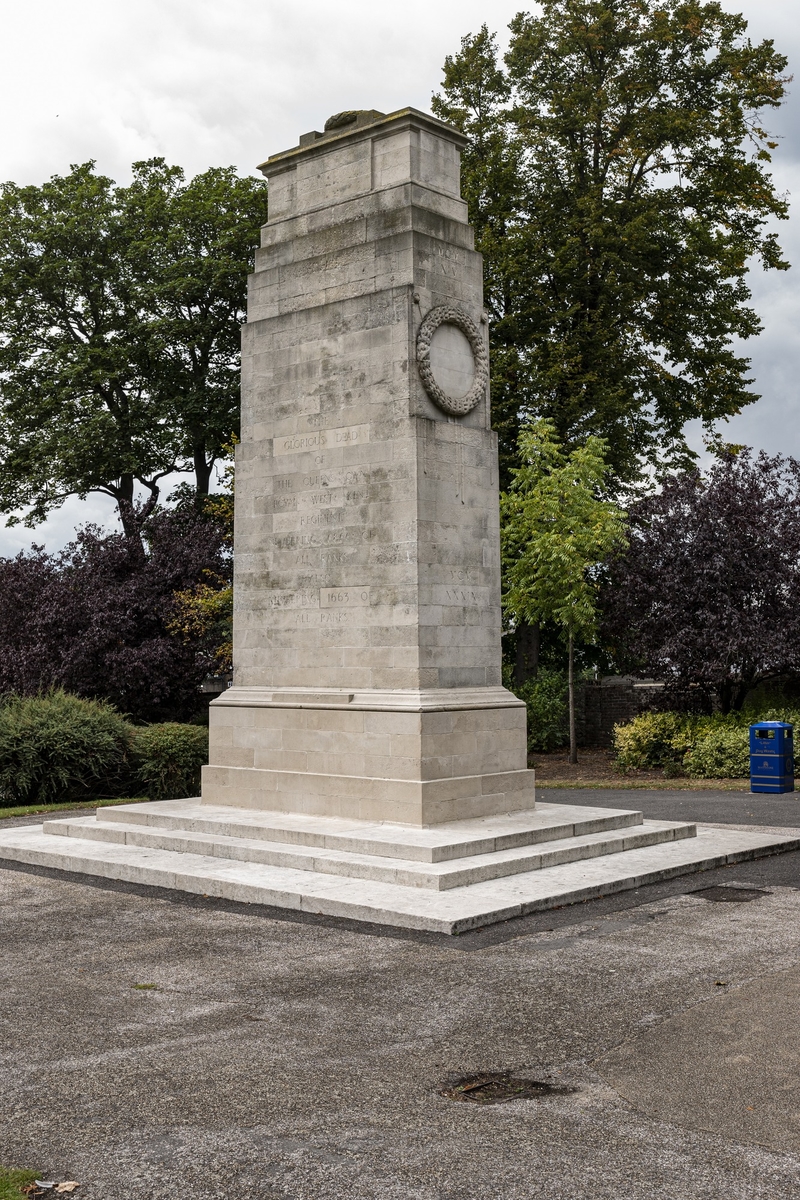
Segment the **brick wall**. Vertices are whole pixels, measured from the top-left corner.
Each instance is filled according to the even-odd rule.
[[[587,747],[611,747],[614,725],[630,720],[649,705],[655,694],[662,690],[664,685],[651,680],[640,680],[625,676],[608,676],[597,682],[583,684],[576,691],[576,722],[578,744]]]

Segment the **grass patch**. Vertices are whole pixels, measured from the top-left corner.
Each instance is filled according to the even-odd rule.
[[[536,788],[574,790],[572,789],[625,790],[705,791],[711,790],[743,792],[750,793],[750,780],[727,780],[713,779],[691,780],[684,777],[665,779],[644,779],[640,781],[632,781],[623,779],[603,778],[598,780],[586,779],[577,776],[572,780],[548,780],[541,772],[537,771]]]
[[[37,1177],[37,1172],[29,1170],[22,1170],[0,1167],[0,1200],[20,1200],[23,1195],[21,1189],[34,1181]]]
[[[100,807],[145,802],[145,798],[128,797],[128,798],[92,800],[81,802],[77,801],[69,802],[0,808],[0,820],[9,818],[39,814],[45,814],[65,810],[73,811],[79,809],[92,809]],[[0,1200],[4,1200],[1,1193]]]

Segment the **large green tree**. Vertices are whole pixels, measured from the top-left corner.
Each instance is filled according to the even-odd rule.
[[[212,169],[186,182],[182,170],[155,159],[134,164],[132,184],[120,187],[86,163],[39,186],[4,185],[0,191],[0,511],[34,526],[70,495],[107,494],[115,499],[126,534],[139,538],[141,526],[158,501],[161,481],[174,471],[193,471],[199,497],[207,493],[214,462],[224,455],[238,429],[239,328],[244,316],[246,277],[266,214],[266,182],[236,176],[234,168]]]
[[[776,191],[768,169],[775,144],[763,127],[761,111],[782,103],[786,59],[767,41],[752,45],[744,18],[697,0],[541,0],[540,15],[519,14],[510,24],[510,45],[502,61],[487,27],[463,39],[460,53],[445,60],[443,89],[432,101],[437,114],[460,127],[470,138],[463,165],[463,188],[486,265],[486,299],[492,318],[494,426],[499,432],[504,481],[516,461],[518,428],[534,416],[548,417],[569,446],[593,435],[604,437],[616,481],[634,481],[645,463],[687,463],[684,424],[697,417],[708,427],[758,398],[750,388],[749,360],[737,352],[735,339],[747,339],[761,330],[747,284],[748,266],[756,259],[766,268],[786,269],[771,222],[787,215],[787,203]]]

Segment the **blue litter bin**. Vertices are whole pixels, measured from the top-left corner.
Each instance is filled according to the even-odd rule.
[[[794,790],[793,724],[777,721],[764,721],[750,725],[750,769],[751,793],[786,793]]]

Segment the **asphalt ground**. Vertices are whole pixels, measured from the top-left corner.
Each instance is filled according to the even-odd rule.
[[[78,1180],[85,1200],[411,1198],[422,1200],[612,1200],[780,1200],[800,1194],[800,854],[792,853],[704,873],[453,938],[407,933],[9,865],[0,870],[0,1029],[0,1164],[40,1169],[49,1178]],[[730,823],[746,823],[748,794],[576,792],[558,789],[544,799],[642,808],[646,815],[711,820],[702,806],[727,802]],[[441,1095],[466,1076],[501,1072],[554,1085],[553,1093],[492,1106]],[[788,798],[772,797],[749,823],[797,826]],[[689,801],[695,811],[668,810]]]
[[[668,820],[688,820],[706,823],[750,824],[784,828],[800,826],[800,792],[778,794],[707,790],[670,790],[635,788],[543,788],[537,788],[537,798],[548,803],[569,803],[635,809],[643,812],[644,818]]]

